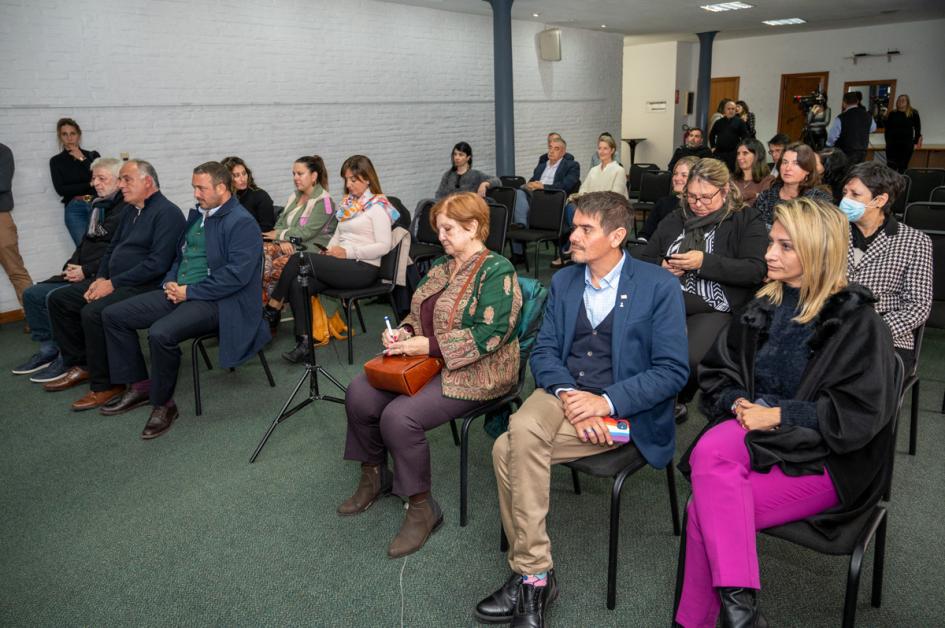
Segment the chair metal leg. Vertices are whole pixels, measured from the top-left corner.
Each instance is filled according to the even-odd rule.
[[[399,326],[401,319],[400,318],[395,300],[393,290],[388,294],[389,298],[389,302],[394,316],[395,321]]]
[[[875,535],[874,556],[873,577],[871,601],[871,605],[876,608],[880,608],[882,601],[882,594],[886,537],[886,533],[888,517],[888,511],[884,515]]]
[[[359,300],[355,299],[354,302],[354,306],[362,329],[362,333],[366,333],[366,326],[364,321],[362,312],[360,306]]]
[[[667,467],[667,478],[670,501],[674,536],[681,536],[677,494],[675,478],[675,469],[674,465],[671,461]]]
[[[675,618],[680,604],[685,572],[686,544],[686,535],[682,534],[680,539],[677,563],[676,582],[673,609],[673,616],[671,625],[675,625]],[[688,507],[685,507],[683,517],[683,528],[685,529],[688,525]]]
[[[916,380],[912,388],[912,398],[910,412],[910,425],[909,448],[909,454],[914,456],[916,454],[917,438],[919,403],[919,393],[920,381]]]
[[[536,241],[535,246],[535,262],[534,275],[537,280],[539,271],[539,258],[540,248],[538,243]]]
[[[197,341],[193,341],[191,349],[191,355],[195,403],[195,416],[202,416],[202,408],[199,375],[198,349],[203,350],[202,345]]]
[[[349,332],[353,327],[351,323],[352,321],[352,314],[351,310],[352,306],[351,300],[347,300],[345,303],[345,311],[347,323],[349,327],[349,331],[347,338],[348,362],[349,365],[353,364],[353,338],[354,334]]]
[[[582,494],[580,479],[578,471],[572,468],[571,470],[574,493],[578,495]]]
[[[607,595],[607,608],[611,610],[615,609],[616,593],[616,577],[619,534],[620,502],[623,484],[629,472],[623,471],[614,478],[614,483],[612,488],[609,539]]]
[[[270,369],[266,358],[264,353],[261,349],[258,353],[259,357],[270,387],[275,387],[275,383]]]
[[[460,439],[457,427],[456,426],[455,419],[450,419],[450,426],[455,446],[460,446]]]
[[[468,452],[469,428],[472,422],[477,417],[465,417],[463,423],[459,440],[460,452],[460,527],[465,527],[468,522]]]
[[[198,340],[195,344],[197,345],[205,363],[208,370],[212,370],[213,367],[206,349],[203,344],[202,340]]]

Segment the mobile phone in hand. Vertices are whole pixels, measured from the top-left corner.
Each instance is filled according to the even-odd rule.
[[[323,252],[326,251],[327,251],[327,247],[319,243],[315,242],[314,241],[313,245]]]
[[[628,420],[622,418],[604,417],[603,421],[609,432],[614,443],[624,444],[630,442],[630,425]]]

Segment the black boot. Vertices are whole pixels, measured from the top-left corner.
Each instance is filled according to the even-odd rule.
[[[721,600],[721,628],[768,628],[768,623],[760,611],[757,597],[759,592],[755,589],[745,588],[722,587],[718,589]]]
[[[544,628],[544,618],[546,609],[556,599],[558,592],[556,585],[551,579],[550,572],[547,585],[543,587],[537,587],[523,582],[520,586],[520,591],[511,622],[512,628]]]
[[[281,321],[281,310],[272,307],[267,304],[264,309],[263,316],[267,321],[270,329],[271,335],[275,336],[279,325]]]
[[[482,623],[493,624],[506,624],[511,622],[521,588],[522,576],[513,572],[505,584],[488,597],[479,602],[476,607],[474,614],[477,620]],[[553,568],[548,575],[548,588],[554,587],[554,596],[557,597],[557,586]]]
[[[309,336],[305,335],[297,336],[297,345],[293,350],[282,354],[282,357],[286,360],[292,363],[299,363],[306,359],[309,353],[310,345],[310,341]]]

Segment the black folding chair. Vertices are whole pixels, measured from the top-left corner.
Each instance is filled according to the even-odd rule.
[[[649,163],[637,163],[630,166],[628,181],[628,192],[631,199],[639,199],[642,176],[644,172],[658,172],[662,169],[655,164]]]
[[[535,243],[535,277],[538,273],[539,247],[540,242],[552,242],[557,243],[561,236],[564,224],[566,196],[563,190],[533,190],[528,217],[527,229],[513,229],[509,234],[509,240],[525,243],[526,247],[529,242]]]
[[[911,179],[905,176],[905,186],[893,203],[891,207],[891,212],[896,216],[901,218],[905,210],[910,192],[912,183]]]
[[[443,255],[444,251],[439,242],[438,236],[435,230],[429,222],[430,211],[435,203],[434,199],[426,199],[417,205],[416,214],[415,232],[412,237],[409,254],[410,258],[417,264]]]
[[[672,173],[667,171],[647,171],[642,174],[640,183],[639,200],[633,204],[634,214],[634,222],[636,219],[636,212],[640,211],[643,215],[641,219],[645,221],[648,213],[655,205],[656,201],[670,193],[671,189],[671,185]]]
[[[853,628],[863,559],[871,542],[875,539],[871,604],[878,609],[881,605],[886,535],[888,516],[887,509],[879,504],[879,494],[875,502],[865,508],[863,513],[851,520],[838,526],[836,538],[828,539],[806,520],[798,521],[760,531],[769,536],[785,540],[822,554],[850,556],[842,623],[843,628]],[[678,556],[675,602],[673,608],[674,620],[681,596],[685,563],[686,537],[683,533]],[[885,492],[889,490],[890,472],[895,449],[895,439],[891,438],[879,477],[885,478]],[[893,384],[901,403],[904,368],[901,359],[896,355],[896,369]],[[896,433],[899,408],[898,404],[890,419],[892,435]],[[683,522],[684,530],[688,523],[688,507]]]
[[[930,197],[933,190],[937,187],[945,185],[945,169],[939,168],[909,168],[904,173],[906,177],[910,179],[911,183],[911,188],[909,196],[907,200],[910,203],[918,201],[927,201]]]
[[[525,185],[526,181],[525,177],[517,176],[500,176],[499,178],[502,183],[502,186],[517,189]]]
[[[208,370],[212,370],[213,367],[206,349],[205,344],[207,341],[218,338],[217,332],[215,332],[197,337],[193,339],[191,347],[191,356],[195,402],[195,416],[202,416],[202,403],[200,379],[198,353],[202,356],[204,362]],[[258,355],[270,387],[275,387],[275,383],[263,350],[261,348],[257,355]],[[230,368],[231,372],[236,369]]]
[[[489,234],[485,242],[486,248],[502,255],[508,230],[509,211],[505,205],[497,203],[490,199],[488,203],[490,214]]]
[[[933,189],[928,200],[934,203],[945,203],[945,186],[939,186]]]
[[[399,324],[398,310],[392,294],[396,285],[396,275],[404,244],[403,240],[399,244],[381,258],[378,279],[374,284],[365,288],[357,289],[326,289],[322,291],[322,295],[339,299],[344,310],[345,319],[349,328],[347,340],[348,358],[348,364],[353,364],[353,344],[354,328],[352,314],[352,308],[356,311],[363,334],[367,332],[359,303],[360,299],[387,295],[394,314],[395,319]]]

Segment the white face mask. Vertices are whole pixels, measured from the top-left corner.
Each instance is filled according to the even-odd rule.
[[[845,214],[849,222],[855,222],[861,218],[865,212],[866,208],[866,204],[848,197],[844,197],[840,202],[838,206],[841,211]]]

